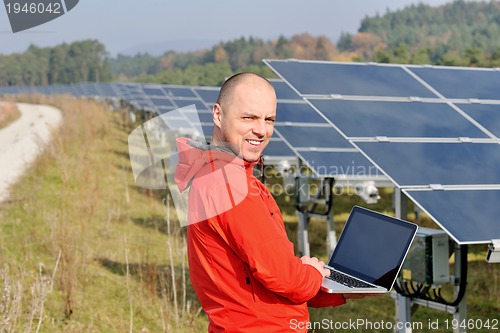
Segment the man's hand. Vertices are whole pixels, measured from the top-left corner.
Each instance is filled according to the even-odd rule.
[[[317,269],[321,274],[324,277],[330,275],[330,270],[324,267],[324,262],[320,261],[315,257],[302,256],[301,259],[302,263],[305,264],[310,265]]]

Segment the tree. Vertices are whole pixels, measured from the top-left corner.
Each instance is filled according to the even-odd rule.
[[[351,44],[353,49],[365,59],[367,60],[372,58],[378,51],[382,50],[387,47],[382,41],[380,37],[372,33],[365,32],[361,32],[352,37]]]
[[[50,48],[49,57],[49,69],[48,78],[49,84],[64,83],[69,82],[69,79],[67,77],[66,67],[67,53],[67,44],[64,43],[51,49]]]
[[[348,33],[342,32],[337,43],[337,48],[341,51],[352,51],[352,35]]]

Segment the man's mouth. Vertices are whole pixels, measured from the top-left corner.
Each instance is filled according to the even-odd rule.
[[[246,141],[253,146],[260,146],[262,143],[262,141],[257,140],[253,140],[247,139]]]

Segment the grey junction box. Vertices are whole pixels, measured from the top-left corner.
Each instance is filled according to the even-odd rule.
[[[401,272],[403,279],[421,283],[428,285],[438,285],[449,282],[450,277],[449,272],[449,236],[442,230],[419,227],[416,235],[407,257],[403,265]]]

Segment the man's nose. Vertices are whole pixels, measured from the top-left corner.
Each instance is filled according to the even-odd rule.
[[[265,121],[263,120],[257,120],[254,125],[253,128],[253,133],[261,137],[265,135],[267,130]]]

